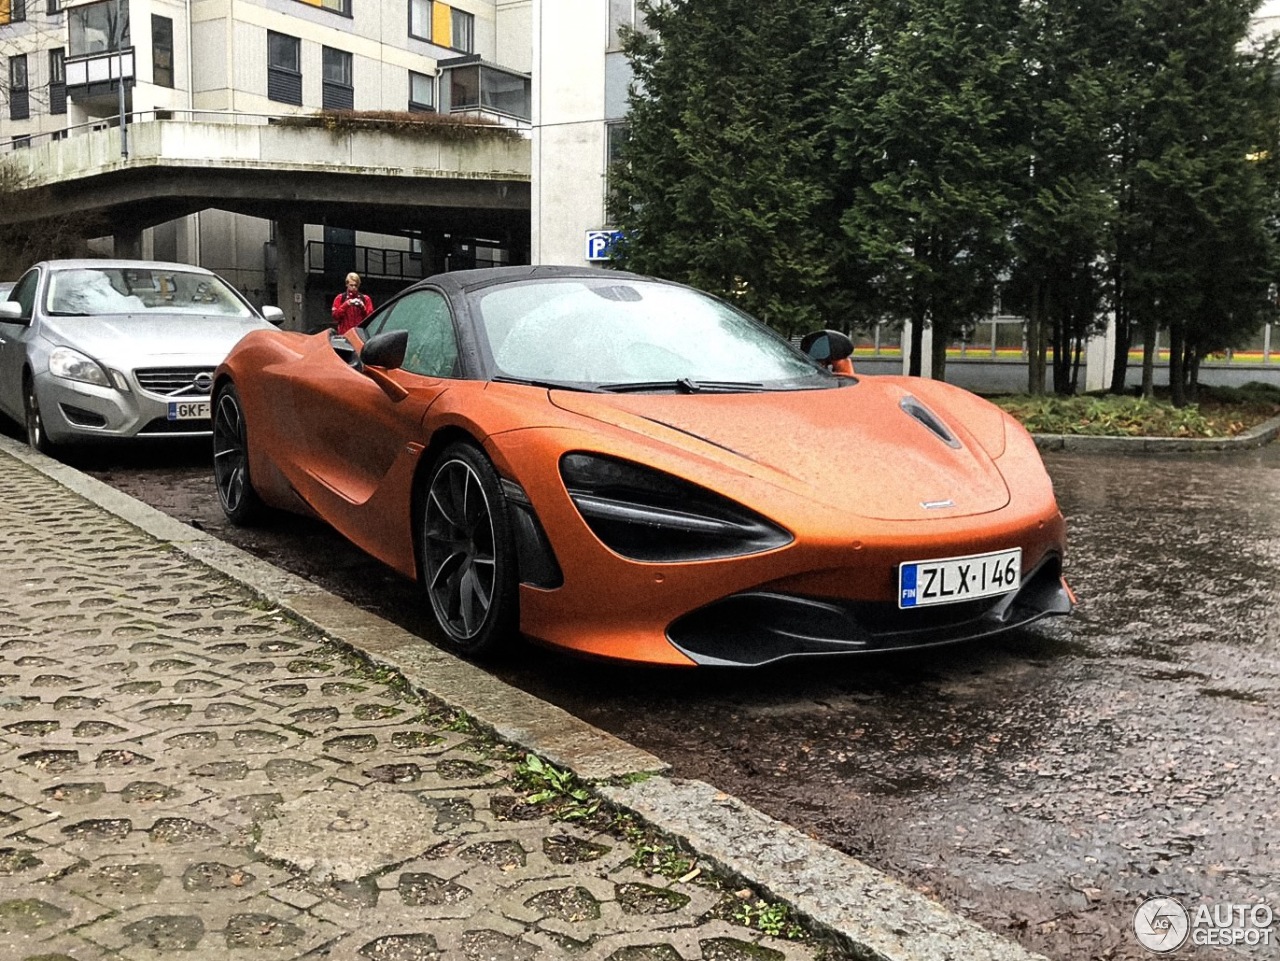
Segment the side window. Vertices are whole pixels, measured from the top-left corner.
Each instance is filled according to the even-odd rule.
[[[450,311],[444,296],[434,291],[424,290],[407,294],[389,308],[377,332],[408,330],[409,337],[403,369],[414,373],[437,377],[451,377],[457,374],[458,349]]]
[[[37,283],[39,275],[37,271],[31,270],[21,278],[9,295],[8,300],[17,302],[21,304],[23,318],[28,319],[32,317]]]

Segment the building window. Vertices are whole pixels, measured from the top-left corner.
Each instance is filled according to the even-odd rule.
[[[323,47],[322,54],[322,105],[324,109],[353,109],[354,103],[352,73],[352,53],[327,47]]]
[[[58,13],[62,10],[61,0],[47,0],[46,5],[46,14],[53,15]]]
[[[408,74],[408,107],[414,114],[429,114],[435,112],[435,78],[425,73],[416,73],[411,70]]]
[[[474,49],[474,15],[454,8],[451,12],[452,28],[452,48],[464,53],[471,53]]]
[[[514,73],[485,64],[468,63],[461,66],[446,68],[444,75],[447,79],[449,95],[448,108],[451,112],[479,110],[501,114],[527,121],[531,116],[531,85],[529,76]]]
[[[621,162],[621,152],[630,135],[630,124],[624,121],[606,124],[605,204],[606,222],[610,224],[616,223],[620,217],[616,199],[613,194],[612,172],[617,164]]]
[[[153,51],[153,81],[156,85],[174,88],[173,51],[173,22],[171,18],[152,14],[151,18]]]
[[[301,2],[347,16],[351,16],[351,4],[350,0],[301,0]]]
[[[29,100],[27,58],[26,54],[9,57],[10,120],[21,120],[26,119],[30,116]]]
[[[56,115],[67,113],[66,79],[65,72],[65,50],[61,48],[56,48],[49,51],[49,91],[50,113]]]
[[[621,50],[621,38],[620,34],[623,28],[633,26],[635,22],[635,0],[609,0],[609,51]]]
[[[21,22],[26,20],[26,0],[10,0],[6,2],[0,0],[0,24]]]
[[[416,38],[429,41],[432,36],[432,25],[433,5],[431,0],[409,0],[409,35]]]
[[[432,76],[411,71],[409,71],[409,98],[408,109],[412,112],[435,112],[435,80]]]
[[[268,98],[273,101],[297,105],[302,104],[302,78],[300,66],[300,40],[295,37],[268,31]]]
[[[11,141],[11,146],[13,150],[30,148],[31,144],[31,135],[19,135],[13,137]]]
[[[68,56],[75,57],[109,52],[129,46],[129,36],[128,5],[109,0],[82,6],[73,7],[68,10]],[[117,13],[123,18],[123,23],[117,20]]]

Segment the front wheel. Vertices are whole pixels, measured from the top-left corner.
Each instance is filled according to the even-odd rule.
[[[516,561],[509,513],[496,471],[482,452],[469,443],[456,443],[447,448],[431,468],[422,500],[419,544],[423,581],[437,622],[451,645],[466,655],[492,654],[509,641],[518,624],[518,595]]]
[[[32,375],[26,374],[23,380],[23,392],[24,424],[28,443],[31,448],[45,455],[54,456],[56,445],[49,438],[46,432]]]
[[[249,472],[249,458],[248,437],[242,402],[234,385],[228,384],[216,394],[213,406],[213,457],[215,485],[221,506],[228,519],[237,526],[250,526],[261,521],[266,513],[266,508],[252,485]]]

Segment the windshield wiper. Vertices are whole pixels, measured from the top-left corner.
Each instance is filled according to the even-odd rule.
[[[587,384],[515,377],[506,375],[497,375],[492,378],[493,382],[533,386],[542,388],[583,392],[599,392],[599,388]]]
[[[659,391],[672,391],[682,393],[707,393],[756,392],[768,390],[762,383],[739,381],[708,381],[682,377],[674,380],[642,382],[629,382],[600,385],[600,390],[617,393]]]

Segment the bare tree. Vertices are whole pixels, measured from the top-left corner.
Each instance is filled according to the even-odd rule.
[[[100,217],[88,214],[41,215],[38,200],[33,200],[30,191],[30,176],[11,163],[0,162],[0,209],[28,209],[35,216],[18,223],[0,224],[0,279],[15,279],[30,265],[41,260],[88,255],[87,240],[108,232]]]

